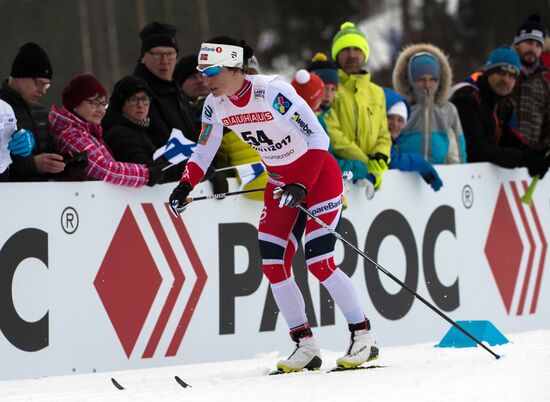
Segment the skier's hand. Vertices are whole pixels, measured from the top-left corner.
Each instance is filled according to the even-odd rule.
[[[179,183],[177,187],[173,191],[169,198],[169,204],[173,213],[177,218],[186,208],[191,201],[187,198],[192,189],[191,183],[184,181]]]
[[[284,206],[295,207],[301,203],[307,194],[307,190],[303,185],[295,183],[287,185],[281,188],[279,187],[276,188],[273,194],[273,198],[276,199],[280,197],[279,206],[281,208]]]

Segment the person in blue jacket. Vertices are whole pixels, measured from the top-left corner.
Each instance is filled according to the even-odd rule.
[[[401,152],[396,141],[406,123],[410,112],[410,108],[404,97],[389,88],[383,88],[386,99],[386,111],[388,122],[388,126],[392,140],[391,154],[390,158],[389,169],[396,169],[408,172],[418,172],[424,180],[432,187],[434,191],[438,191],[444,184],[432,164],[425,160],[420,153],[412,152]]]

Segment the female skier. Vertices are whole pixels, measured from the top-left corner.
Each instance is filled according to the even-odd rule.
[[[290,329],[290,337],[296,344],[296,349],[288,358],[277,363],[277,369],[282,372],[318,369],[321,365],[320,351],[306,316],[304,299],[291,272],[293,258],[305,228],[305,256],[308,269],[325,287],[346,318],[351,335],[351,342],[345,355],[337,359],[337,366],[345,368],[353,368],[378,357],[378,348],[351,281],[349,277],[334,264],[333,256],[336,238],[295,206],[302,204],[335,231],[341,215],[343,195],[342,175],[334,158],[328,153],[329,139],[311,109],[292,87],[279,76],[247,75],[247,68],[254,51],[243,42],[221,36],[202,44],[198,59],[198,70],[204,77],[210,92],[204,103],[202,115],[202,130],[194,153],[189,160],[180,182],[170,197],[170,205],[176,214],[183,212],[188,203],[187,198],[195,185],[199,183],[220,145],[224,125],[259,152],[270,176],[266,188],[258,232],[263,272],[269,281],[277,305]]]

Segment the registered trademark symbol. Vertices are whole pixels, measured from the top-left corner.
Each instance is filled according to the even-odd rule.
[[[79,217],[75,209],[71,207],[66,207],[63,211],[61,217],[61,226],[64,232],[68,234],[73,234],[77,230],[79,222]]]
[[[472,207],[474,201],[474,197],[472,188],[468,185],[463,186],[462,195],[462,201],[464,206],[468,209]]]

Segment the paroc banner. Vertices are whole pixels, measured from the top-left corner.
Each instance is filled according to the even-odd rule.
[[[256,229],[263,203],[242,197],[193,202],[178,220],[170,214],[166,201],[174,185],[140,189],[126,189],[99,182],[10,184],[0,184],[0,380],[247,358],[261,352],[280,351],[285,354],[293,349],[284,320],[280,317],[261,268]],[[487,164],[438,167],[445,186],[436,194],[416,173],[385,172],[383,186],[371,201],[366,198],[364,188],[349,184],[346,194],[347,204],[339,231],[347,239],[455,320],[491,320],[503,333],[550,328],[550,268],[547,243],[550,235],[550,179],[539,181],[531,208],[520,202],[530,180],[525,169],[506,170]],[[336,261],[352,278],[381,347],[416,342],[438,342],[450,325],[349,248],[337,242]],[[308,315],[322,349],[345,350],[349,336],[346,323],[325,290],[305,269],[303,250],[299,250],[292,268],[305,297]],[[195,196],[212,192],[209,182],[194,190]]]

